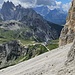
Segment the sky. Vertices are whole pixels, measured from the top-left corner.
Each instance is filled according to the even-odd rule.
[[[71,2],[71,0],[56,0],[59,2],[60,1],[64,4]]]
[[[42,5],[46,5],[50,7],[51,9],[54,8],[52,9],[57,8],[61,8],[62,6],[63,10],[68,11],[69,7],[70,9],[71,0],[9,0],[9,1],[11,1],[16,5],[20,4],[24,7],[26,8],[39,6]],[[1,7],[4,1],[6,1],[4,2],[8,1],[8,0],[0,0],[0,7]]]

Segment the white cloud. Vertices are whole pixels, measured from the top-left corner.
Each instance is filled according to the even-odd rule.
[[[54,9],[60,8],[63,9],[63,10],[68,12],[69,9],[71,5],[71,2],[64,4],[63,5],[61,1],[58,2],[56,1],[55,0],[56,4],[55,6],[49,6],[48,5],[49,9],[53,10]]]
[[[42,5],[46,5],[51,9],[59,8],[63,8],[65,10],[63,11],[68,11],[68,10],[70,7],[71,1],[70,3],[62,4],[62,2],[60,0],[59,2],[55,0],[8,0],[11,1],[16,5],[20,4],[24,7],[26,8],[29,7],[33,7]],[[0,0],[0,8],[1,6],[4,1],[9,1],[7,0]]]
[[[22,6],[27,7],[34,7],[40,5],[47,5],[49,9],[54,10],[52,9],[58,8],[62,8],[64,11],[68,11],[70,7],[71,1],[70,3],[62,4],[62,2],[60,0],[59,2],[55,0],[19,0],[19,2]]]
[[[20,4],[24,7],[26,8],[30,7],[34,7],[36,4],[36,0],[9,0],[10,1],[14,3],[16,5]],[[6,3],[8,0],[4,0]]]
[[[31,3],[29,4],[33,3],[31,4],[42,5],[55,5],[55,0],[19,0],[20,2],[25,3]]]
[[[9,0],[10,1],[14,3],[16,5],[20,3],[20,1],[18,0]],[[9,1],[7,0],[3,0],[6,2]]]
[[[47,7],[51,10],[56,9],[61,7],[62,6],[62,2],[61,1],[59,2],[55,1],[55,5],[53,6],[54,5],[48,6]]]
[[[20,4],[26,8],[29,7],[30,8],[31,7],[35,7],[36,5],[36,0],[19,0]]]
[[[55,6],[56,2],[55,4],[55,0],[19,0],[19,2],[20,2],[22,6],[27,7],[27,6],[30,7],[34,7],[40,5],[46,5],[53,6],[51,5]]]
[[[71,2],[65,4],[63,4],[62,7],[64,10],[64,11],[68,11],[71,5]]]
[[[58,1],[55,1],[57,6],[59,6],[63,3],[61,1],[57,2]]]

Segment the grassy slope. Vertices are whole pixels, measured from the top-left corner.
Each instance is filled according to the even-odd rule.
[[[23,46],[24,45],[28,47],[28,53],[24,56],[19,57],[18,59],[10,63],[8,63],[5,65],[6,68],[7,66],[13,65],[18,63],[30,59],[41,54],[47,52],[48,50],[47,49],[48,48],[50,50],[54,49],[58,47],[58,40],[54,40],[49,42],[50,42],[46,45],[46,47],[41,44],[41,43],[36,42],[32,40],[29,40],[29,39],[23,39],[21,34],[18,33],[20,33],[20,30],[17,30],[17,31],[10,31],[10,30],[5,30],[0,28],[0,44],[3,44],[4,43],[12,40],[20,40]],[[22,31],[27,31],[23,29]],[[21,37],[18,37],[20,35]],[[34,46],[33,44],[35,44]],[[48,47],[46,48],[46,47]]]

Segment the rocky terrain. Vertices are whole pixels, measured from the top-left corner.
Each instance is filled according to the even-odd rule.
[[[71,7],[68,13],[68,17],[67,18],[66,23],[63,29],[62,29],[59,41],[59,45],[62,46],[60,45],[65,45],[69,43],[73,42],[75,34],[75,15],[74,17],[75,13],[75,3],[74,5],[75,1],[73,0]]]
[[[33,45],[24,46],[20,41],[21,40],[16,41],[15,39],[14,41],[12,41],[2,44],[0,44],[0,69],[5,67],[13,65],[18,63],[32,58],[46,52],[49,50],[45,45],[41,44],[33,44],[35,45],[31,44]]]
[[[13,61],[14,63],[14,59],[15,60],[21,56],[25,56],[25,55],[27,51],[25,48],[20,45],[18,41],[10,41],[10,42],[3,44],[0,45],[0,68],[7,66],[9,65],[7,64],[11,65]]]
[[[75,0],[73,0],[72,3],[71,8],[70,8],[68,17],[66,22],[67,22],[63,29],[61,33],[60,40],[59,39],[60,43],[59,44],[60,46],[63,45],[73,42],[73,45],[71,47],[69,53],[68,51],[67,59],[64,66],[59,70],[57,75],[75,75],[75,65],[74,67],[75,63],[75,31],[74,27],[75,29],[75,24],[74,19],[75,21],[75,15],[74,17],[75,13],[73,12],[75,12],[74,8],[75,10]]]
[[[73,45],[71,47],[69,53],[68,51],[67,59],[64,66],[60,69],[62,70],[59,70],[57,75],[75,75],[75,41],[74,39]]]
[[[61,6],[61,8],[50,9],[49,6],[43,5],[39,7],[35,7],[34,10],[38,13],[43,16],[43,18],[49,21],[50,22],[60,25],[64,25],[66,22],[66,18],[68,13],[66,12],[68,11],[64,11]],[[55,14],[55,15],[54,16],[54,14]]]
[[[23,26],[24,28],[23,23],[13,20],[10,21],[4,21],[0,22],[0,27],[1,29],[10,30],[14,30],[12,31],[16,30],[20,30]]]
[[[26,40],[28,40],[26,39],[30,40],[28,39],[40,42],[45,42],[49,40],[53,40],[58,38],[60,34],[60,32],[62,28],[63,27],[56,24],[49,22],[44,19],[43,18],[42,16],[38,14],[31,8],[27,8],[27,9],[21,6],[22,5],[15,6],[12,2],[6,1],[8,2],[4,2],[3,4],[0,12],[2,20],[4,21],[0,22],[0,28],[5,30],[5,31],[7,30],[11,32],[16,35],[18,34],[20,34],[16,37],[19,38]],[[12,36],[14,36],[13,34]]]
[[[72,44],[68,44],[70,45],[63,46],[59,48],[55,49],[51,51],[38,56],[27,61],[25,61],[14,66],[11,66],[7,68],[0,70],[0,75],[58,75],[58,74],[61,75],[59,72],[62,68],[63,67],[65,62],[66,62],[67,58],[67,55],[69,51],[71,46],[72,46]],[[63,74],[62,75],[72,75],[68,73],[66,74],[67,73]],[[69,69],[72,68],[71,66]]]
[[[36,57],[26,61],[20,63],[14,66],[11,66],[7,68],[0,70],[0,75],[75,75],[75,65],[74,67],[75,63],[75,40],[73,43],[63,46],[62,46],[58,48],[48,52],[41,55],[37,56]]]
[[[71,9],[69,10],[69,14],[66,22],[67,22],[63,29],[62,30],[60,37],[59,42],[60,47],[55,49],[51,51],[50,51],[47,48],[44,44],[40,44],[40,45],[38,44],[24,48],[26,47],[22,45],[20,41],[13,41],[3,44],[0,45],[0,57],[3,57],[1,58],[0,59],[0,64],[4,64],[5,62],[7,63],[12,62],[11,59],[16,60],[19,56],[23,55],[24,57],[20,59],[22,60],[19,60],[24,62],[18,63],[19,64],[12,66],[11,64],[10,67],[6,68],[0,70],[0,75],[75,75],[75,42],[74,37],[75,31],[74,27],[75,29],[74,24],[75,24],[74,21],[74,12],[75,0],[73,0],[72,3]],[[27,21],[25,22],[26,17],[27,19],[28,20],[29,20],[27,15],[27,17],[24,16],[22,19],[22,22],[25,24]],[[25,61],[23,60],[27,59],[31,58],[32,58],[32,59]],[[43,53],[45,54],[41,54],[41,52]],[[25,54],[26,56],[26,57],[24,56]],[[34,19],[33,17],[32,19]],[[49,51],[48,53],[47,51],[48,51]],[[71,43],[72,42],[74,43]],[[62,46],[63,45],[65,46]],[[45,52],[47,53],[44,53]],[[42,55],[39,55],[40,54]],[[37,56],[38,55],[40,56]]]
[[[43,17],[36,13],[33,9],[29,8],[26,8],[28,9],[22,7],[21,5],[15,6],[12,2],[8,1],[6,2],[4,2],[0,11],[0,69],[6,67],[13,65],[18,63],[32,58],[48,51],[58,47],[58,44],[49,44],[49,45],[47,44],[49,40],[50,41],[56,39],[59,37],[61,29],[62,29],[62,26],[60,26],[56,24],[49,22],[44,19],[43,18]],[[18,40],[20,41],[15,41]],[[53,47],[48,47],[51,46]]]

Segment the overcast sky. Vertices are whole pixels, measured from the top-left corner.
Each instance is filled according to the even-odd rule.
[[[33,7],[41,5],[47,5],[53,8],[57,7],[56,8],[62,7],[64,10],[68,10],[69,9],[71,0],[8,0],[11,1],[16,5],[20,4],[26,8],[29,7]],[[2,5],[4,1],[9,1],[7,0],[0,0],[0,8],[1,6]]]

